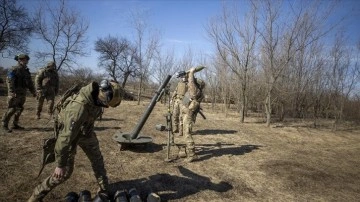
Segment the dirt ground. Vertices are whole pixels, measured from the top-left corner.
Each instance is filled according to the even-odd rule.
[[[130,189],[135,186],[140,192],[140,196],[144,199],[149,192],[156,192],[163,201],[330,201],[360,201],[360,126],[349,126],[334,133],[325,122],[319,129],[311,128],[307,121],[295,121],[286,123],[279,127],[266,127],[259,118],[246,118],[246,124],[240,124],[237,113],[230,114],[226,117],[219,109],[211,110],[208,104],[202,104],[207,119],[198,118],[194,128],[196,149],[200,158],[197,162],[187,163],[181,158],[170,162],[165,161],[167,154],[166,145],[168,133],[155,130],[155,124],[166,124],[165,115],[167,111],[167,106],[158,102],[139,135],[152,137],[152,143],[122,150],[112,137],[120,132],[129,133],[133,130],[150,103],[144,102],[138,106],[136,101],[124,101],[118,108],[105,110],[102,120],[97,122],[95,126],[110,181],[114,189]],[[21,119],[21,125],[25,127],[25,131],[13,131],[12,134],[0,134],[0,202],[19,201],[26,201],[37,184],[53,172],[55,167],[52,163],[46,167],[40,177],[36,179],[40,166],[41,145],[42,139],[51,135],[52,123],[45,112],[40,120],[35,120],[35,98],[28,97]],[[68,181],[56,188],[46,197],[44,201],[61,201],[68,192],[78,192],[87,189],[95,196],[97,187],[89,162],[80,148],[76,157],[74,173]],[[6,96],[0,96],[0,113],[2,116],[6,108]],[[170,157],[176,157],[178,147],[172,146]],[[175,136],[175,143],[182,143],[181,137]]]

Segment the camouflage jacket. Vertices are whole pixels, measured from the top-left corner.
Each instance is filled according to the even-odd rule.
[[[177,99],[182,99],[187,91],[188,87],[187,82],[179,81],[176,87],[176,88],[173,93],[172,98],[172,99],[179,98]]]
[[[200,81],[203,82],[203,81],[194,77],[194,73],[190,73],[189,76],[188,91],[190,99],[195,101],[200,102],[202,101],[204,97],[203,90],[200,85],[199,83]]]
[[[202,80],[194,78],[194,72],[190,72],[189,74],[188,83],[188,91],[186,92],[182,101],[183,106],[187,107],[191,111],[198,111],[200,107],[200,104],[204,97],[203,90],[203,86],[204,88],[205,84]],[[201,81],[201,85],[200,83]]]
[[[56,70],[51,69],[44,67],[46,68],[41,68],[38,72],[35,78],[35,82],[36,90],[40,90],[44,91],[44,93],[52,94],[56,95],[58,93],[59,87],[59,78],[58,74]]]
[[[25,66],[19,64],[17,65],[12,67],[9,71],[7,75],[7,80],[8,92],[9,94],[14,93],[17,95],[21,95],[25,96],[26,94],[26,89],[30,89],[28,90],[33,94],[35,93],[35,89],[34,86],[29,69]]]
[[[73,150],[76,148],[79,137],[83,135],[85,136],[90,134],[94,132],[94,123],[97,118],[101,113],[102,109],[102,106],[97,105],[97,98],[99,91],[98,83],[93,82],[80,89],[79,93],[72,96],[66,99],[64,103],[63,108],[58,115],[58,122],[60,130],[57,136],[55,147],[55,160],[59,168],[60,167],[64,167]]]

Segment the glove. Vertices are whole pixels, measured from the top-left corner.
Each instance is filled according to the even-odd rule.
[[[42,93],[42,90],[37,90],[35,95],[35,93],[34,92],[34,97],[41,97]]]
[[[9,93],[8,96],[9,99],[15,98],[16,97],[16,93]]]

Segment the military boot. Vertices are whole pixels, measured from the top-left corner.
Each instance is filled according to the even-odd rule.
[[[173,133],[179,133],[179,126],[178,125],[174,125]]]
[[[25,128],[15,123],[14,122],[12,129],[20,130],[24,130]]]
[[[179,158],[183,158],[187,157],[187,153],[185,147],[184,149],[180,149],[178,155]]]
[[[188,163],[198,160],[199,158],[195,153],[195,149],[193,148],[189,149],[186,150],[187,156],[185,160],[185,162],[189,162]]]
[[[2,130],[7,133],[11,133],[12,131],[12,130],[8,128],[8,125],[4,125],[3,123],[2,128]]]
[[[101,176],[97,178],[97,182],[99,186],[99,188],[98,192],[99,192],[103,191],[108,192],[111,187],[110,188],[107,176]]]
[[[36,115],[36,119],[40,119],[40,112],[37,112]]]
[[[11,133],[13,131],[7,126],[9,125],[3,122],[2,123],[1,129],[5,132],[7,133]]]

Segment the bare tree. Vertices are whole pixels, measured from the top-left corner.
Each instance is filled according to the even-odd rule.
[[[231,90],[232,79],[232,75],[234,74],[230,69],[228,65],[224,61],[221,56],[218,56],[216,62],[215,61],[216,67],[216,74],[219,80],[219,90],[220,98],[222,101],[222,110],[225,114],[226,117],[228,114],[230,104],[232,99],[230,90]]]
[[[43,42],[46,48],[36,52],[36,57],[41,60],[51,59],[56,62],[58,71],[63,67],[71,68],[71,65],[76,63],[76,57],[86,55],[86,32],[88,28],[88,25],[79,13],[67,7],[64,0],[60,0],[58,5],[51,7],[48,1],[44,1],[35,12],[33,22],[36,38]]]
[[[4,51],[8,51],[8,55],[12,54],[16,51],[27,52],[27,47],[32,30],[31,20],[27,13],[25,8],[21,6],[18,6],[16,0],[0,0],[0,53],[4,54]]]
[[[118,78],[122,78],[122,87],[125,87],[127,81],[129,76],[134,77],[138,74],[138,69],[136,63],[136,50],[127,39],[109,36],[103,39],[99,38],[95,43],[95,50],[100,54],[99,59],[99,65],[104,68],[109,75],[114,81],[118,82]]]
[[[176,71],[176,63],[173,50],[170,50],[163,53],[159,52],[161,51],[156,51],[154,58],[154,71],[153,75],[156,81],[160,84],[167,75],[174,75]]]
[[[149,71],[151,66],[153,62],[154,56],[159,46],[159,41],[158,37],[159,35],[151,31],[150,27],[147,23],[145,12],[137,10],[138,11],[132,10],[130,18],[130,22],[131,26],[135,29],[135,44],[137,57],[137,64],[139,68],[139,76],[138,99],[138,104],[140,104],[140,100],[144,83],[144,82],[149,76]]]
[[[212,62],[212,65],[206,65],[207,69],[203,70],[205,75],[207,84],[206,87],[207,91],[210,95],[209,96],[209,100],[204,100],[206,101],[210,101],[212,110],[214,110],[219,98],[218,98],[220,83],[218,77],[218,76],[216,73],[216,66],[217,66],[215,62]]]
[[[324,28],[324,24],[329,17],[330,11],[334,8],[332,4],[326,9],[319,10],[322,1],[314,1],[310,4],[304,5],[298,4],[296,8],[292,9],[290,13],[282,13],[282,8],[284,5],[282,1],[273,1],[268,0],[264,1],[260,1],[261,10],[263,14],[261,17],[262,26],[259,26],[259,32],[261,40],[261,60],[266,82],[266,94],[265,105],[267,120],[267,126],[270,126],[272,110],[272,106],[277,95],[274,92],[284,74],[289,67],[296,54],[302,51],[310,45],[323,37],[333,29],[335,25],[329,28]]]
[[[257,18],[256,13],[257,8],[254,3],[251,9],[243,21],[238,15],[239,11],[236,9],[232,10],[231,8],[238,8],[232,4],[228,7],[224,7],[222,14],[218,19],[210,23],[207,28],[207,32],[214,43],[216,47],[218,55],[221,57],[227,67],[236,75],[239,85],[233,89],[240,89],[236,96],[240,101],[240,122],[243,123],[245,117],[247,101],[247,95],[248,73],[249,69],[254,68],[255,54],[254,52],[256,47],[257,31]]]
[[[185,71],[189,69],[194,66],[195,62],[195,58],[194,60],[195,55],[194,52],[191,47],[188,47],[187,49],[179,59],[178,68],[177,70],[180,71]]]
[[[332,93],[330,94],[331,98],[330,98],[334,108],[335,114],[334,130],[338,129],[337,128],[337,124],[343,119],[343,113],[345,101],[348,100],[350,94],[354,88],[357,80],[357,70],[355,65],[351,64],[351,50],[344,45],[345,43],[344,33],[342,31],[336,35],[334,45],[330,52],[331,68],[328,74],[328,78],[330,82],[330,89]]]
[[[64,92],[65,91],[71,87],[76,83],[79,83],[83,85],[87,85],[89,82],[94,81],[100,81],[103,77],[104,79],[104,75],[100,74],[99,75],[96,71],[95,74],[91,68],[84,67],[80,67],[70,72],[71,71],[60,70],[59,75],[61,79],[60,86],[60,91]]]
[[[313,123],[314,127],[318,127],[318,120],[321,115],[323,102],[326,92],[326,86],[328,86],[328,79],[326,79],[326,72],[327,64],[323,48],[323,45],[319,45],[313,49],[312,54],[316,59],[314,62],[313,66],[313,70],[310,74],[312,75],[312,80],[310,85],[310,89],[312,102],[311,106],[313,107],[313,119],[314,119]]]

